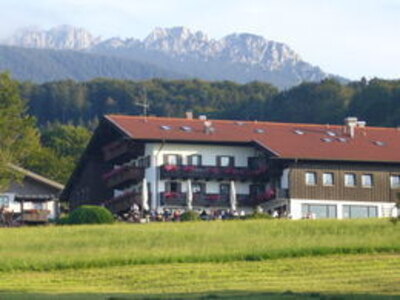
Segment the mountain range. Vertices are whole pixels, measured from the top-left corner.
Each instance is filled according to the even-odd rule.
[[[287,88],[305,81],[319,81],[328,77],[336,77],[305,61],[286,44],[268,40],[261,36],[247,33],[231,34],[217,40],[210,38],[201,31],[192,31],[184,27],[164,28],[156,28],[143,40],[133,38],[123,39],[116,37],[104,40],[93,35],[85,29],[62,25],[49,30],[29,29],[21,30],[6,40],[2,41],[3,46],[0,46],[0,70],[10,70],[17,79],[38,82],[66,79],[87,80],[96,77],[107,77],[138,80],[152,78],[181,79],[196,78],[207,80],[230,80],[242,83],[253,81],[262,81],[271,83],[280,88]]]

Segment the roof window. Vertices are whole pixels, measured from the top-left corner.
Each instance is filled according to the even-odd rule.
[[[339,137],[338,140],[340,142],[344,143],[348,142],[348,139],[343,137]]]
[[[329,138],[323,138],[321,139],[323,142],[327,142],[328,143],[333,141],[333,139]]]
[[[300,135],[304,135],[304,131],[297,129],[293,131],[295,134]]]
[[[240,121],[236,121],[235,124],[239,126],[243,126],[244,124],[244,122]]]
[[[327,131],[326,133],[328,136],[335,137],[337,134],[335,132],[331,131]]]
[[[161,125],[160,128],[164,130],[168,130],[167,131],[172,129],[172,126],[166,125]]]
[[[182,126],[180,127],[182,131],[189,132],[193,131],[191,130],[193,129],[189,126]]]
[[[260,133],[258,134],[265,133],[265,130],[260,128],[258,128],[253,131],[256,133]]]
[[[380,141],[374,141],[373,143],[377,146],[385,146],[388,144],[386,142]]]

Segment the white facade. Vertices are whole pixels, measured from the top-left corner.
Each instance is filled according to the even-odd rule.
[[[157,210],[161,208],[160,199],[160,193],[166,192],[165,188],[167,180],[160,179],[160,168],[165,164],[164,157],[169,154],[174,155],[178,155],[182,158],[181,165],[189,165],[188,157],[192,155],[201,155],[201,166],[217,166],[217,156],[227,156],[234,157],[234,167],[248,167],[248,158],[257,157],[262,155],[256,148],[247,146],[227,145],[190,144],[178,143],[146,143],[145,148],[144,155],[129,163],[137,165],[139,161],[149,157],[150,164],[145,170],[145,178],[149,185],[149,190],[151,194],[151,199],[150,208]],[[276,182],[278,190],[276,199],[270,200],[262,205],[266,212],[280,211],[280,213],[284,213],[294,219],[300,219],[310,217],[304,212],[307,205],[312,208],[327,206],[334,212],[334,217],[340,219],[348,218],[344,212],[344,206],[348,209],[366,207],[375,213],[376,211],[376,217],[389,217],[397,215],[397,210],[394,202],[377,202],[334,200],[326,200],[322,199],[318,200],[288,198],[290,185],[289,178],[290,168],[282,169],[281,179]],[[204,184],[206,194],[220,194],[220,184],[229,184],[229,181],[205,180],[198,180]],[[250,187],[253,182],[249,180],[247,181],[235,181],[236,194],[250,195]],[[114,197],[130,191],[140,193],[143,184],[140,182],[135,185],[129,187],[123,190],[114,190]],[[187,181],[183,180],[178,180],[181,184],[181,193],[187,193]],[[268,182],[262,182],[267,190],[272,183]]]
[[[336,219],[345,219],[346,217],[344,213],[344,206],[365,207],[376,207],[377,217],[392,217],[397,216],[397,210],[394,202],[371,202],[363,201],[329,200],[292,199],[289,200],[290,213],[293,219],[301,219],[307,217],[304,212],[303,205],[330,205],[336,207]]]
[[[307,213],[307,207],[320,207],[325,208],[329,206],[332,210],[333,214],[329,218],[343,219],[354,218],[356,217],[348,215],[348,210],[354,208],[361,208],[365,209],[368,208],[374,211],[374,216],[370,217],[394,217],[398,216],[399,211],[396,207],[395,203],[391,202],[354,201],[343,200],[305,199],[297,199],[293,198],[289,199],[278,198],[265,204],[263,208],[267,211],[279,210],[280,208],[285,207],[288,215],[293,219],[313,218],[318,219],[318,215]],[[347,213],[344,211],[347,206]]]
[[[258,152],[255,148],[251,147],[228,146],[216,145],[192,144],[177,144],[147,143],[145,147],[145,156],[149,156],[151,159],[151,164],[150,168],[147,168],[145,174],[146,179],[151,183],[151,194],[157,196],[152,198],[151,207],[156,209],[159,205],[158,195],[165,191],[165,180],[160,180],[158,171],[160,166],[164,165],[164,154],[177,154],[181,156],[183,165],[188,165],[188,157],[191,155],[200,155],[202,159],[202,166],[217,166],[216,162],[217,156],[234,156],[234,167],[248,167],[248,158],[256,156]],[[219,183],[230,183],[228,182],[206,181],[206,193],[210,193],[219,194]],[[249,194],[249,182],[236,182],[236,190],[238,194]],[[187,188],[186,184],[182,184],[182,192],[186,192]]]
[[[143,157],[139,157],[130,163],[135,163],[139,160],[149,156],[151,165],[145,169],[145,177],[149,185],[149,190],[152,196],[150,206],[153,210],[160,208],[160,193],[165,192],[165,184],[167,180],[160,179],[159,168],[164,165],[164,157],[166,154],[179,155],[182,159],[182,165],[188,165],[188,157],[192,155],[201,155],[201,166],[217,166],[217,156],[229,156],[234,158],[234,167],[248,167],[248,158],[253,157],[260,153],[254,147],[240,146],[206,145],[204,144],[154,143],[147,143],[145,146],[145,152]],[[220,190],[220,184],[229,184],[229,181],[202,181],[200,180],[196,182],[203,182],[205,187],[205,193],[214,194],[219,194]],[[236,194],[250,194],[250,182],[235,181]],[[130,191],[140,192],[141,188],[141,182],[122,190],[114,190],[114,196],[118,196]],[[187,185],[185,181],[181,181],[181,193],[187,193]]]
[[[49,210],[50,214],[49,215],[49,219],[55,219],[57,216],[58,206],[57,208],[58,202],[54,201],[49,201],[41,203],[34,203],[27,201],[26,201],[23,206],[24,210],[37,209]],[[0,194],[1,199],[2,197],[2,203],[5,199],[7,199],[5,207],[8,211],[16,213],[21,213],[21,206],[20,202],[16,201],[15,202],[15,198],[16,194],[12,193],[2,193],[4,194]]]

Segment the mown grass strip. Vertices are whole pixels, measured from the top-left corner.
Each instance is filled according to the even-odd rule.
[[[246,261],[258,261],[290,257],[319,256],[337,254],[400,253],[400,230],[386,220],[354,220],[350,221],[328,220],[300,221],[271,220],[259,220],[255,221],[205,222],[136,225],[128,224],[121,224],[102,226],[76,226],[0,229],[0,272],[5,272],[23,270],[44,271],[70,269],[80,269],[130,265]]]
[[[126,293],[125,297],[129,296],[136,297],[165,297],[180,296],[186,298],[191,295],[197,296],[212,295],[218,296],[229,295],[235,295],[260,296],[264,293],[282,294],[299,293],[314,293],[348,295],[358,294],[375,295],[400,295],[400,254],[389,254],[363,255],[308,257],[279,259],[259,262],[248,262],[175,264],[143,265],[43,272],[21,271],[9,273],[0,273],[0,288],[3,292],[52,293],[63,294],[76,293],[105,295],[115,293]]]

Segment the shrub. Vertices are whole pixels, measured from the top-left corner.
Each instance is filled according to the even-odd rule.
[[[196,221],[200,220],[200,217],[198,213],[190,210],[190,211],[185,212],[181,215],[180,220],[183,221]]]
[[[103,207],[90,205],[85,205],[79,207],[70,213],[69,217],[66,224],[109,224],[114,222],[114,218],[111,212],[107,209]]]
[[[56,219],[55,223],[58,225],[65,225],[69,224],[69,220],[68,216],[65,216],[61,217],[57,219]]]
[[[273,219],[273,217],[269,214],[257,212],[252,213],[254,214],[247,215],[243,218],[246,219]]]

